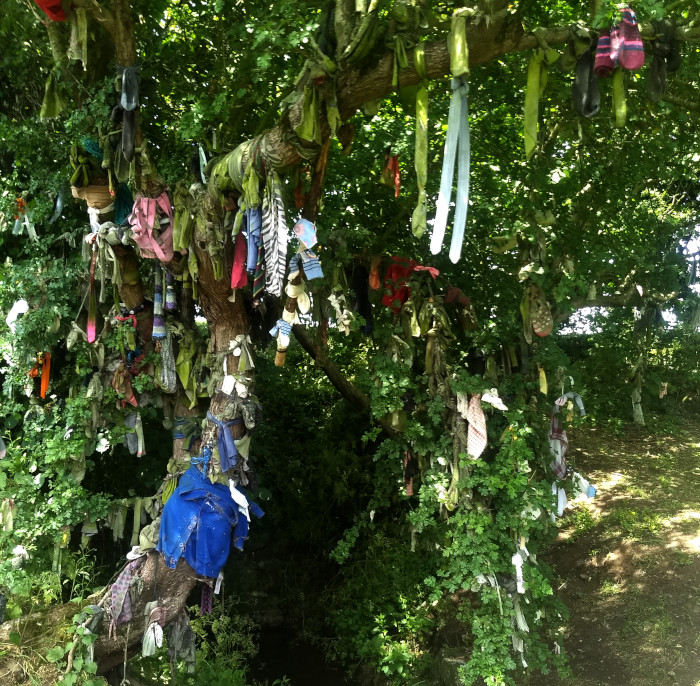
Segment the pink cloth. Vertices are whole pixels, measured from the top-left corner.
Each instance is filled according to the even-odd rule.
[[[152,198],[140,195],[136,197],[131,214],[128,219],[133,231],[133,239],[140,248],[142,257],[151,258],[157,258],[164,262],[172,261],[174,255],[172,230],[173,212],[166,190],[161,195],[156,198]],[[160,216],[167,217],[169,221],[165,228],[161,230]]]
[[[481,405],[481,394],[474,394],[470,400],[467,411],[467,419],[469,423],[467,442],[467,451],[470,456],[475,459],[479,458],[485,449],[488,441],[487,437],[486,420]]]
[[[246,257],[247,253],[246,242],[241,232],[239,232],[235,239],[233,265],[231,279],[231,288],[234,289],[245,287],[248,281],[246,269]]]

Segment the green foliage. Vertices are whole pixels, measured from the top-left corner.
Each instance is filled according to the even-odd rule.
[[[193,631],[201,639],[198,660],[210,667],[216,666],[215,672],[224,671],[232,675],[245,675],[245,667],[258,653],[257,643],[259,628],[251,618],[236,611],[241,601],[235,596],[231,595],[215,607],[214,613],[197,616],[199,607],[188,608],[195,617],[191,623]]]
[[[394,684],[428,676],[432,648],[460,641],[469,657],[462,671],[463,683],[511,684],[520,663],[512,645],[522,638],[531,671],[561,668],[563,659],[551,653],[565,613],[553,594],[551,572],[536,555],[556,532],[547,515],[552,506],[546,425],[554,398],[572,388],[583,395],[591,423],[629,421],[632,376],[644,377],[644,409],[667,428],[667,407],[696,399],[699,392],[696,265],[689,262],[698,227],[699,132],[692,110],[673,103],[697,90],[698,50],[688,45],[683,66],[669,81],[669,97],[654,104],[644,100],[646,72],[626,74],[629,116],[626,129],[613,129],[607,83],[601,83],[603,111],[596,119],[580,120],[571,109],[571,76],[552,67],[540,104],[540,147],[526,166],[522,158],[522,102],[528,53],[503,55],[475,68],[470,76],[471,176],[470,205],[462,260],[455,267],[444,254],[429,256],[426,237],[416,238],[409,229],[417,191],[413,163],[414,108],[405,90],[383,100],[379,115],[352,115],[354,153],[346,158],[332,142],[318,228],[325,281],[310,288],[316,306],[334,289],[351,299],[351,272],[377,255],[404,255],[441,271],[437,281],[423,272],[410,279],[412,313],[394,314],[380,303],[384,288],[370,294],[375,319],[372,337],[360,334],[360,317],[354,317],[347,337],[331,325],[326,335],[311,326],[318,347],[370,401],[369,415],[336,402],[336,392],[298,347],[290,348],[284,370],[272,366],[270,350],[259,354],[255,371],[267,422],[255,436],[254,453],[267,514],[259,530],[299,572],[279,583],[290,602],[316,612],[315,631],[332,628],[331,652],[350,664],[364,659]],[[171,453],[160,406],[138,408],[150,439],[147,458],[136,460],[122,448],[125,411],[108,383],[101,400],[88,399],[86,387],[95,370],[97,345],[66,344],[74,318],[81,327],[86,278],[78,247],[87,226],[83,206],[68,200],[69,148],[85,135],[97,140],[110,130],[109,113],[115,97],[113,57],[100,51],[94,70],[84,74],[76,62],[61,65],[55,73],[72,109],[60,118],[38,121],[44,82],[53,66],[37,7],[11,2],[0,22],[0,312],[24,297],[31,307],[12,333],[0,334],[3,386],[0,429],[9,451],[0,468],[0,501],[14,501],[14,530],[0,532],[0,587],[12,595],[9,614],[87,594],[99,574],[88,548],[67,540],[71,528],[103,517],[115,499],[155,492]],[[304,62],[317,59],[316,41],[334,58],[331,35],[318,35],[328,11],[308,2],[132,1],[141,73],[141,129],[158,172],[170,185],[186,176],[188,160],[201,144],[209,157],[228,151],[285,118]],[[203,641],[197,683],[244,683],[245,663],[255,652],[255,627],[228,607],[225,613],[193,623]],[[418,8],[380,2],[377,22],[352,79],[363,79],[398,31],[411,45],[420,39],[443,41],[452,6],[425,2]],[[494,387],[509,402],[505,415],[487,408],[488,448],[477,461],[455,443],[454,395],[482,393]],[[501,362],[504,348],[523,349],[519,305],[526,285],[541,286],[557,320],[570,328],[534,343],[510,373]],[[528,28],[566,26],[578,21],[604,27],[619,20],[619,4],[606,0],[592,18],[584,4],[552,1],[508,7]],[[430,84],[428,203],[433,216],[451,89],[437,79]],[[513,577],[512,555],[524,541],[530,553],[524,571],[529,603],[521,603],[530,632],[517,628],[513,598],[501,587],[480,579]],[[48,397],[40,401],[29,373],[39,353],[51,350],[55,361]],[[629,510],[618,515],[620,529],[633,539],[655,533],[660,522]],[[378,182],[387,148],[399,155],[403,182],[399,197]],[[471,301],[475,325],[466,326],[457,309],[442,303],[448,286],[460,287]],[[27,203],[40,240],[13,232],[18,198]],[[62,683],[92,683],[89,664],[80,652]],[[660,17],[666,10],[657,0],[641,0],[633,5],[641,22]],[[123,330],[114,330],[104,338],[104,352],[113,362],[122,356]],[[75,623],[69,643],[51,648],[46,659],[63,664],[70,645],[86,638]],[[417,462],[413,496],[405,495],[403,464],[408,452]],[[157,377],[145,372],[132,380],[135,392],[156,395]],[[29,558],[23,567],[11,564],[13,546],[24,545]],[[92,44],[111,43],[96,25],[91,28]],[[539,391],[538,364],[550,382],[546,397]],[[65,205],[57,222],[48,222],[62,192]],[[689,7],[674,3],[679,21],[690,20]],[[679,322],[673,330],[660,317],[661,309]],[[593,524],[581,516],[574,528],[580,533]],[[567,320],[587,305],[598,308]],[[256,311],[252,329],[264,329]],[[394,429],[384,437],[376,423]]]

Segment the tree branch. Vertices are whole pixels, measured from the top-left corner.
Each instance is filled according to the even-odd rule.
[[[534,49],[543,41],[550,45],[560,45],[570,40],[569,26],[554,27],[541,30],[536,37],[534,33],[525,33],[518,16],[505,12],[498,12],[492,16],[476,15],[467,27],[470,66],[474,67],[485,64],[504,55]],[[394,53],[390,50],[379,56],[373,67],[369,68],[365,65],[361,67],[340,64],[336,79],[337,98],[341,118],[346,121],[366,102],[387,97],[392,91]],[[266,155],[266,163],[279,169],[296,165],[302,160],[295,146],[287,141],[289,128],[294,130],[301,120],[304,98],[300,98],[290,109],[280,122],[265,134],[268,150],[275,153]],[[445,35],[424,43],[426,74],[429,79],[443,78],[449,74],[449,53]],[[399,71],[400,87],[416,85],[420,80],[414,65],[413,52],[409,51],[407,68]],[[700,26],[676,28],[676,38],[681,41],[700,41]],[[644,38],[653,38],[655,33],[651,24],[644,24],[639,27]],[[309,148],[319,147],[308,143]]]
[[[319,367],[324,372],[331,383],[352,406],[366,414],[371,414],[370,400],[368,396],[348,380],[330,359],[325,355],[319,355],[313,340],[307,330],[302,325],[293,325],[292,330],[297,340],[314,361],[315,366]],[[385,433],[391,437],[399,435],[389,422],[379,419],[377,421]]]
[[[700,112],[700,101],[696,100],[691,100],[679,97],[671,93],[666,92],[662,99],[663,101],[680,107],[690,111]]]

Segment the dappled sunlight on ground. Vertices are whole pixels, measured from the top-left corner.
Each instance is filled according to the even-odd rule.
[[[700,461],[700,423],[688,420],[671,436],[656,435],[647,429],[631,427],[628,435],[622,436],[596,429],[579,428],[569,436],[571,464],[599,489],[594,500],[583,498],[569,504],[561,521],[558,540],[543,558],[554,565],[559,582],[558,588],[571,613],[566,646],[575,678],[563,683],[553,676],[534,679],[529,684],[584,686],[611,684],[630,686],[697,686],[700,682]]]

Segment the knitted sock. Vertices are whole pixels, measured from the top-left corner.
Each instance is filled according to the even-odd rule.
[[[634,11],[627,7],[622,12],[622,21],[618,26],[620,38],[620,45],[618,57],[618,63],[624,68],[630,70],[638,70],[644,63],[644,49],[639,29]]]
[[[610,30],[605,30],[601,32],[596,49],[594,70],[597,76],[603,78],[609,76],[613,70],[615,65],[615,58],[617,56],[612,54]]]

